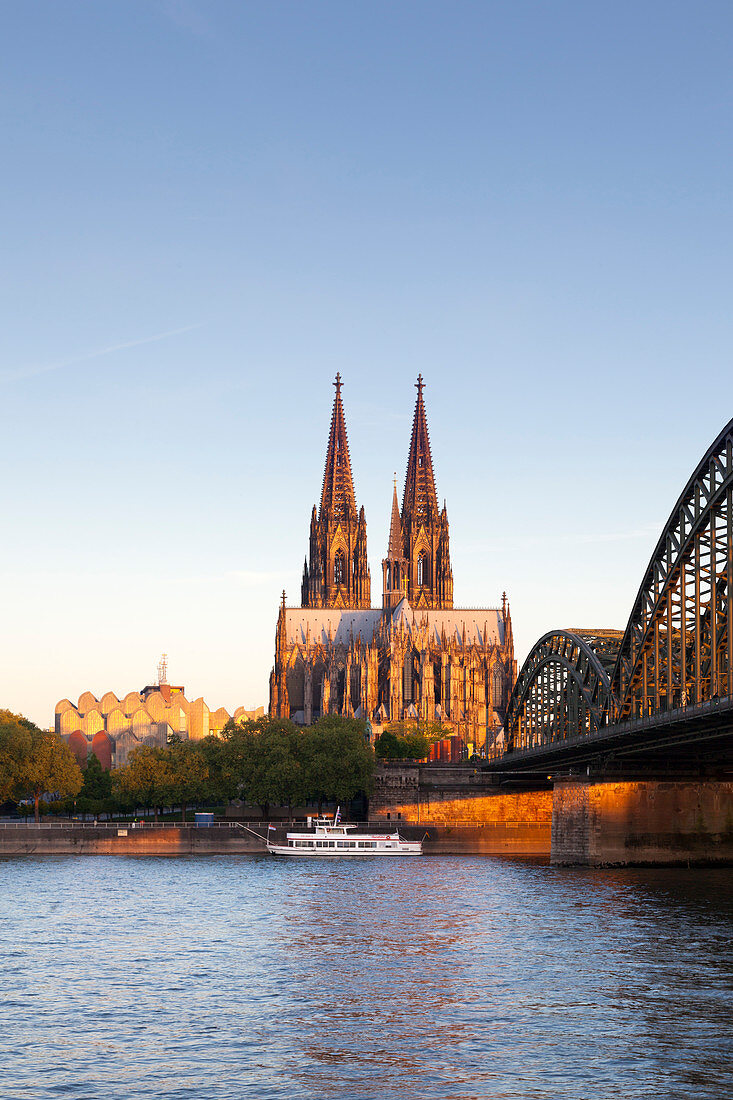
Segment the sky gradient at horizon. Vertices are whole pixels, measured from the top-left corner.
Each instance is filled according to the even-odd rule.
[[[357,500],[366,510],[373,602],[378,605],[395,470],[401,495],[418,375],[422,371],[438,493],[449,509],[456,606],[495,606],[509,593],[519,661],[539,635],[555,626],[624,626],[646,564],[672,506],[702,454],[731,416],[732,8],[722,3],[338,3],[129,0],[104,4],[36,1],[0,11],[4,221],[2,400],[2,502],[7,534],[0,549],[0,603],[4,620],[0,704],[49,726],[56,701],[85,691],[126,693],[152,680],[161,651],[169,654],[169,678],[214,707],[266,704],[280,591],[297,605],[311,509],[320,492],[336,370],[340,371]]]

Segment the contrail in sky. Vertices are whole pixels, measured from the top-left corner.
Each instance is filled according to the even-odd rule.
[[[146,337],[136,339],[115,344],[83,354],[44,364],[39,364],[13,370],[0,370],[0,382],[4,382],[26,378],[90,361],[118,351],[159,341],[201,327],[201,322]]]

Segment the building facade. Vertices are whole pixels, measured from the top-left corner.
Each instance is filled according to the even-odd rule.
[[[304,566],[300,608],[287,607],[284,594],[277,622],[274,666],[270,680],[270,713],[306,725],[329,713],[368,718],[378,730],[385,722],[403,719],[437,720],[478,748],[493,740],[502,725],[508,698],[516,674],[510,613],[505,596],[499,609],[454,609],[448,511],[438,506],[421,375],[418,385],[401,510],[394,483],[389,540],[382,566],[382,607],[371,607],[365,511],[357,508],[341,394],[342,383],[338,374],[320,504],[312,511],[309,554]]]
[[[145,686],[141,691],[132,691],[118,698],[111,690],[98,698],[90,691],[83,692],[75,705],[68,699],[60,700],[55,709],[55,730],[72,748],[81,767],[85,767],[88,754],[94,753],[105,768],[125,767],[130,752],[141,745],[165,746],[174,734],[185,740],[199,740],[210,735],[219,735],[230,716],[224,707],[211,711],[202,697],[188,701],[183,687],[169,684],[159,679],[157,684]],[[239,706],[231,717],[238,719],[256,718],[264,714],[263,706],[250,712]]]

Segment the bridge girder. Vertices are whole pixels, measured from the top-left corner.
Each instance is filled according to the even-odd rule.
[[[733,701],[733,423],[731,419],[707,451],[685,487],[664,528],[645,573],[624,632],[608,631],[555,630],[545,634],[534,646],[519,672],[507,712],[505,742],[507,751],[531,750],[570,738],[595,737],[608,726],[627,730],[637,724],[674,721],[683,731],[696,721],[708,721],[722,700]]]
[[[632,608],[612,676],[612,687],[618,703],[619,720],[628,720],[733,695],[733,603],[730,597],[733,590],[733,424],[731,420],[706,452],[675,505],[653,553]]]
[[[567,630],[558,630],[547,633],[536,643],[521,668],[510,699],[507,713],[505,743],[508,751],[542,746],[582,735],[596,733],[615,718],[615,705],[608,673],[591,640],[585,638],[579,633]],[[604,632],[605,635],[613,634],[620,639],[620,632]]]

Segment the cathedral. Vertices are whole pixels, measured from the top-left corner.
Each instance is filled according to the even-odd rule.
[[[357,508],[341,392],[342,380],[337,373],[320,506],[312,510],[308,556],[304,565],[300,607],[287,607],[284,594],[277,621],[275,661],[270,680],[270,713],[307,726],[325,713],[368,718],[375,735],[385,723],[405,719],[439,722],[478,752],[493,741],[501,727],[516,672],[510,613],[504,596],[501,609],[454,609],[447,510],[438,506],[423,391],[423,378],[419,377],[401,510],[394,484],[388,545],[382,564],[382,607],[372,607],[365,510]]]

